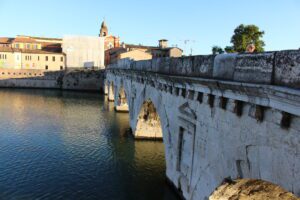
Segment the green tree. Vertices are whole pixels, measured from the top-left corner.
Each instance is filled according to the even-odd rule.
[[[235,51],[233,47],[231,46],[226,46],[224,49],[226,53],[234,53]]]
[[[221,47],[217,46],[213,46],[212,49],[212,51],[213,55],[220,54],[224,53],[224,51]]]
[[[231,43],[233,44],[232,48],[234,52],[245,52],[248,44],[253,43],[255,46],[255,52],[263,52],[265,44],[262,38],[264,34],[264,31],[260,31],[258,26],[252,25],[247,25],[241,24],[234,30],[234,34],[231,39]],[[229,47],[227,50],[231,50]]]

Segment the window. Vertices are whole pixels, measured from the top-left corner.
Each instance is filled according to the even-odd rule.
[[[25,56],[25,60],[27,60],[27,56]]]
[[[53,62],[55,62],[55,56],[53,56],[52,59]]]
[[[19,48],[19,44],[15,44],[15,48]]]
[[[61,58],[61,62],[63,62],[63,55]]]
[[[63,70],[63,66],[60,66],[60,70]]]
[[[45,60],[48,61],[48,56],[47,57],[46,55]]]
[[[38,55],[38,62],[40,58]]]
[[[28,49],[30,49],[30,44],[27,44],[26,47]]]
[[[0,59],[2,59],[2,54],[0,54]]]
[[[48,70],[48,65],[47,66],[46,64],[45,69]]]

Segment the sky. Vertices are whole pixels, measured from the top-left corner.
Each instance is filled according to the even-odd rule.
[[[266,33],[263,38],[266,44],[265,49],[269,51],[300,48],[300,0],[177,0],[105,0],[0,0],[0,16],[1,22],[0,37],[23,35],[50,37],[62,37],[66,35],[82,35],[97,36],[104,17],[109,29],[109,34],[119,36],[122,42],[133,44],[139,44],[157,46],[159,39],[168,39],[170,46],[176,45],[184,50],[186,55],[191,53],[195,55],[202,54],[210,54],[212,46],[217,45],[223,47],[230,45],[230,39],[235,28],[240,24],[255,24]]]

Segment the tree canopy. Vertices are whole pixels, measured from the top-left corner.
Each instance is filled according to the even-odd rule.
[[[228,53],[241,52],[245,52],[249,44],[254,44],[255,46],[255,51],[253,52],[263,52],[265,44],[262,38],[264,34],[264,31],[262,31],[255,25],[246,25],[242,24],[235,28],[234,33],[231,39],[232,46],[226,46],[223,51],[222,47],[217,46],[213,46],[212,48],[212,52],[213,54],[224,53],[224,51]]]
[[[212,49],[212,51],[213,55],[220,54],[224,53],[224,51],[221,47],[217,46],[213,46]]]
[[[234,34],[231,39],[231,43],[233,44],[233,50],[236,52],[245,52],[248,45],[251,43],[255,45],[255,52],[263,52],[265,44],[262,38],[264,34],[264,31],[260,31],[259,29],[260,28],[255,25],[245,25],[241,24],[234,30]]]

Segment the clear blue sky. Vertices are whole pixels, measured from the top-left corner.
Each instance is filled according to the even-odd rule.
[[[30,35],[34,36],[61,37],[65,35],[98,35],[102,19],[105,17],[111,33],[120,37],[122,42],[149,45],[157,45],[157,40],[163,38],[169,39],[170,45],[175,44],[188,51],[192,46],[194,54],[210,54],[212,45],[218,45],[223,47],[230,44],[230,39],[233,33],[235,27],[242,23],[258,25],[265,33],[264,39],[266,43],[266,50],[297,49],[300,47],[300,0],[178,0],[116,0],[112,1],[108,0],[37,0],[0,0],[0,11],[1,27],[0,36]],[[188,40],[193,41],[185,46],[183,40]]]

